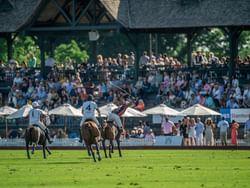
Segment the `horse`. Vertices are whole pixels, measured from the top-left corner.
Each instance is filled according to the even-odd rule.
[[[99,130],[95,122],[87,119],[83,124],[81,129],[82,137],[84,141],[86,148],[88,152],[88,155],[91,156],[91,154],[95,163],[96,161],[96,159],[95,154],[93,150],[92,145],[95,145],[97,154],[98,156],[98,161],[101,161],[101,157],[99,149],[99,145],[98,141],[99,141],[101,135]]]
[[[43,158],[46,159],[46,154],[45,149],[50,155],[51,153],[47,145],[47,143],[45,135],[43,131],[38,127],[32,125],[28,127],[25,132],[25,136],[26,148],[28,160],[29,158],[30,160],[29,145],[32,145],[33,142],[32,152],[30,153],[34,154],[35,147],[38,145],[42,145],[43,149]]]
[[[114,153],[113,149],[114,147],[113,141],[116,140],[117,146],[119,152],[119,156],[122,157],[122,155],[120,147],[120,140],[121,132],[120,134],[118,130],[117,132],[117,129],[114,124],[113,121],[107,121],[107,124],[103,126],[102,131],[101,129],[101,134],[103,141],[102,139],[102,144],[105,156],[106,159],[107,157],[107,155],[105,143],[106,140],[109,140],[109,157],[112,158],[112,153]]]

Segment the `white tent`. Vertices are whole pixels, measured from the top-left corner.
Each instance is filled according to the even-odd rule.
[[[145,117],[146,115],[146,114],[130,107],[128,107],[124,114],[123,113],[122,117]]]
[[[215,111],[203,106],[199,104],[196,104],[180,112],[181,115],[186,116],[186,115],[189,116],[210,116],[208,115],[220,116],[221,114]]]
[[[4,114],[5,115],[9,115],[17,111],[17,109],[7,106],[2,106],[4,107],[0,107],[0,112]]]
[[[7,120],[6,116],[7,116],[17,111],[17,109],[7,106],[4,106],[0,108],[0,116],[4,116],[5,118],[5,133],[7,139],[8,131],[8,127]]]
[[[63,105],[53,109],[49,111],[49,115],[53,115],[64,116],[64,129],[66,132],[66,118],[67,116],[82,117],[83,115],[81,111],[81,110],[75,108],[69,104],[63,104]]]
[[[53,115],[68,116],[82,117],[83,116],[80,110],[75,108],[69,104],[63,104],[63,105],[53,109],[49,111],[49,115]]]
[[[157,106],[144,111],[142,112],[146,114],[159,115],[174,116],[178,116],[180,112],[177,111],[169,107],[164,104],[161,104]]]
[[[7,119],[15,119],[20,118],[27,117],[31,109],[33,109],[31,105],[28,104],[24,106],[18,110],[8,116]]]
[[[124,114],[123,113],[122,117],[144,117],[147,115],[145,114],[144,113],[130,107],[128,107]],[[117,108],[119,107],[113,103],[109,103],[99,108],[100,112],[101,112],[101,116],[104,117],[108,115],[108,113]],[[96,116],[98,115],[96,111]]]
[[[113,110],[118,107],[118,106],[113,103],[109,103],[99,108],[100,112],[101,112],[101,116],[105,116],[104,117],[108,115],[108,113],[112,111]],[[98,115],[96,111],[96,117]]]

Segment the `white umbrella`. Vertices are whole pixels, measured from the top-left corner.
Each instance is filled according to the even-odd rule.
[[[63,104],[63,105],[53,109],[49,111],[49,115],[55,115],[64,116],[64,129],[66,132],[66,118],[67,116],[82,117],[83,115],[81,111],[81,110],[75,108],[69,104]]]
[[[144,117],[147,115],[137,110],[130,107],[128,107],[125,112],[122,116],[123,117]],[[101,116],[105,116],[104,117],[108,115],[108,113],[117,108],[119,107],[113,103],[108,103],[110,104],[107,104],[99,108],[100,112],[101,112]],[[96,114],[97,116],[97,111]]]
[[[4,106],[0,108],[0,116],[4,116],[5,118],[5,133],[7,139],[8,129],[7,120],[6,116],[7,116],[17,111],[17,109],[7,106]]]
[[[101,116],[105,116],[104,117],[108,115],[108,113],[117,108],[118,106],[113,103],[109,103],[99,108],[100,112],[101,112]],[[96,117],[98,115],[96,111]]]
[[[8,116],[7,115],[7,119],[15,119],[20,118],[27,117],[31,109],[33,109],[31,105],[28,104],[24,106],[15,112],[11,114]]]
[[[180,112],[180,114],[184,115],[185,117],[185,115],[194,116],[203,116],[210,115],[221,116],[221,114],[215,111],[203,106],[199,104],[196,104]]]
[[[130,107],[128,107],[124,114],[123,113],[122,117],[145,117],[146,115],[146,114]]]
[[[147,114],[158,115],[174,116],[178,116],[180,112],[177,111],[169,107],[164,104],[161,104],[157,106],[144,111],[143,113]]]
[[[9,115],[17,111],[17,109],[7,106],[2,106],[4,107],[0,107],[0,112],[4,114],[5,115]]]
[[[53,109],[49,111],[49,115],[54,115],[69,116],[82,117],[83,115],[80,110],[75,108],[69,104],[63,104],[63,105]]]

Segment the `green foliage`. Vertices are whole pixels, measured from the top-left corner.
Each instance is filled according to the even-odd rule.
[[[160,34],[159,39],[159,52],[167,54],[169,56],[176,58],[182,62],[186,62],[186,42],[185,35],[181,34]]]
[[[213,52],[216,56],[220,57],[225,56],[229,56],[229,41],[228,36],[226,36],[222,30],[216,28],[208,31],[209,30],[204,30],[196,39],[193,44],[193,51],[200,50],[204,52]]]
[[[5,39],[4,38],[0,38],[0,59],[4,61],[5,63],[7,60],[7,43]]]
[[[239,55],[241,58],[245,58],[248,55],[250,55],[250,31],[245,31],[241,33],[239,40]]]
[[[77,42],[74,40],[70,40],[72,41],[68,44],[64,44],[64,43],[57,46],[54,52],[56,61],[60,64],[65,62],[65,60],[70,58],[71,59],[76,61],[76,63],[79,63],[86,62],[89,58],[88,54],[86,50],[82,50],[79,46]],[[81,47],[84,48],[84,46],[85,45],[81,44]]]
[[[19,63],[23,61],[26,62],[27,62],[31,53],[37,58],[37,64],[40,64],[40,51],[38,46],[32,38],[32,37],[27,36],[25,37],[19,37],[21,36],[15,38],[13,45],[13,59],[17,60]]]

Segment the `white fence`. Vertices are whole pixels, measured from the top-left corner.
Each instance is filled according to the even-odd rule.
[[[122,139],[121,146],[181,146],[182,141],[182,137],[180,136],[156,136],[156,139],[148,139],[138,138]],[[79,144],[78,139],[55,139],[53,143],[49,145],[52,146],[81,146],[84,145],[80,143]],[[25,140],[23,139],[0,139],[0,147],[3,146],[25,146]],[[241,146],[250,146],[250,143],[248,143],[244,140],[239,139],[241,140],[238,140],[238,145]],[[214,145],[221,145],[220,140],[216,140]],[[228,140],[227,142],[229,146],[230,144],[230,140]],[[105,144],[108,144],[107,140]],[[115,141],[114,144],[116,145]]]

